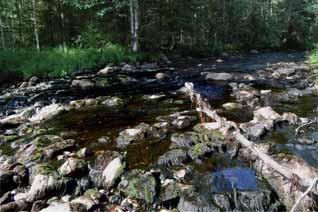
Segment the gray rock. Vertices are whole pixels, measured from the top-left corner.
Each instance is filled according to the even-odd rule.
[[[171,126],[175,126],[178,129],[184,129],[188,127],[196,121],[198,119],[194,116],[179,116],[174,120],[173,120],[171,124],[173,125]]]
[[[163,155],[159,157],[158,162],[159,165],[170,166],[178,166],[182,165],[189,160],[189,157],[186,151],[181,149],[175,149],[167,152]]]
[[[157,73],[155,76],[156,79],[161,81],[165,80],[169,78],[169,75],[164,73]]]
[[[234,110],[241,109],[243,107],[242,104],[232,102],[226,103],[221,106],[227,110]]]
[[[145,70],[154,69],[160,68],[159,67],[157,63],[146,63],[144,64],[143,64],[139,67],[142,69],[147,69]]]
[[[266,129],[264,125],[260,123],[256,123],[258,124],[253,125],[248,128],[248,137],[253,140],[255,140],[259,138],[264,135],[265,135],[266,131]]]
[[[98,75],[108,75],[110,73],[114,72],[114,68],[110,66],[108,66],[102,69],[98,72]]]
[[[123,148],[130,144],[137,142],[144,141],[150,129],[150,125],[143,123],[140,124],[134,128],[127,129],[119,133],[119,135],[117,139],[117,145],[119,148]]]
[[[172,180],[167,180],[163,183],[162,188],[160,194],[160,200],[163,202],[171,201],[179,197],[180,197],[181,193],[181,189],[180,188],[176,182]]]
[[[274,121],[278,121],[282,119],[282,117],[270,107],[264,107],[259,109],[255,111],[254,112],[254,120],[259,121],[270,120]]]
[[[122,157],[118,152],[111,151],[107,151],[103,153],[98,155],[95,160],[94,164],[90,167],[90,170],[89,175],[96,188],[100,188],[104,187],[104,184],[103,173],[108,165],[111,164],[109,163],[115,159],[115,158]]]
[[[75,146],[75,140],[71,139],[67,139],[69,140],[66,140],[54,143],[48,146],[44,149],[44,155],[45,157],[50,159],[64,152],[65,151],[72,150]]]
[[[123,192],[124,194],[130,198],[134,198],[137,199],[142,200],[148,204],[152,204],[155,200],[155,198],[157,194],[157,182],[153,175],[151,173],[141,174],[135,174],[133,173],[125,179],[125,183],[121,183],[119,187]]]
[[[124,106],[124,102],[123,99],[122,99],[118,97],[110,97],[108,98],[102,102],[102,105],[104,105],[111,108],[122,108]]]
[[[42,212],[71,212],[70,204],[68,203],[54,203],[49,206],[39,211]]]
[[[61,176],[69,176],[78,177],[83,175],[87,173],[88,171],[87,163],[84,160],[75,158],[69,158],[58,170]]]
[[[234,78],[233,74],[227,73],[208,73],[205,77],[206,80],[212,80],[221,81],[225,81],[230,80]]]
[[[91,81],[86,79],[83,79],[79,80],[73,80],[71,86],[71,87],[76,88],[82,89],[83,90],[87,90],[92,88],[96,85]]]
[[[135,70],[135,67],[131,65],[128,64],[124,64],[126,65],[122,66],[121,70],[124,71],[125,71],[129,72]]]
[[[125,166],[126,165],[122,163],[122,158],[120,157],[118,157],[114,159],[107,165],[102,174],[104,187],[108,188],[112,186],[124,171]]]
[[[280,68],[274,71],[280,75],[284,75],[289,76],[293,74],[295,74],[296,70],[295,68],[292,67],[288,68]]]
[[[28,86],[34,86],[39,82],[39,78],[35,76],[31,77],[28,83]]]

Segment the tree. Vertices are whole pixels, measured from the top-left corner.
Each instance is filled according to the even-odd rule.
[[[139,19],[139,1],[137,0],[130,0],[130,19],[131,31],[132,49],[135,53],[136,52],[139,50],[139,24],[140,26]]]
[[[33,18],[34,30],[34,34],[36,43],[36,47],[37,51],[40,51],[40,45],[39,41],[38,26],[37,20],[36,7],[36,1],[34,0],[32,0],[33,14]]]

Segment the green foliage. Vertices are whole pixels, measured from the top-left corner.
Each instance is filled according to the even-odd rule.
[[[22,73],[26,77],[37,75],[38,76],[50,76],[54,77],[59,76],[63,76],[68,74],[72,74],[72,72],[87,69],[94,69],[103,66],[108,63],[117,63],[125,61],[130,62],[134,62],[140,57],[137,55],[132,53],[117,45],[108,44],[101,48],[61,48],[63,47],[49,49],[39,52],[32,50],[6,50],[0,51],[0,71],[7,72],[17,72]]]
[[[318,45],[317,48],[314,50],[312,52],[310,56],[310,63],[316,65],[318,65]]]

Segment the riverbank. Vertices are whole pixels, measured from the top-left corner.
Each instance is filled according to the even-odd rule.
[[[110,65],[99,70],[80,72],[73,76],[66,76],[49,81],[33,78],[10,88],[1,90],[0,99],[0,197],[0,211],[25,210],[45,211],[54,210],[64,211],[125,210],[130,211],[134,210],[225,211],[243,210],[254,211],[289,210],[295,201],[281,178],[261,168],[260,161],[235,141],[231,141],[219,131],[213,120],[206,119],[197,113],[183,87],[186,82],[193,81],[196,91],[203,95],[220,115],[236,123],[243,134],[265,152],[291,169],[317,177],[318,160],[315,156],[318,152],[317,126],[308,124],[316,120],[318,104],[318,89],[313,79],[308,79],[312,72],[307,53],[253,53],[246,56],[235,55],[200,59],[176,57],[175,65],[151,63],[136,65],[132,64]],[[315,204],[309,206],[304,203],[316,203],[307,198],[300,206],[316,210]],[[296,198],[301,193],[295,193]]]

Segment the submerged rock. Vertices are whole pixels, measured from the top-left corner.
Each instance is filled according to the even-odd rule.
[[[217,80],[223,81],[230,80],[234,78],[233,74],[227,73],[207,73],[206,77],[204,78],[207,80],[214,80],[219,81]]]

